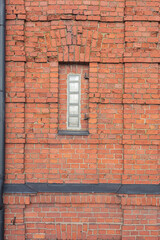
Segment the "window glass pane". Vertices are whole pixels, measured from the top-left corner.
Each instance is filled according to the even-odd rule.
[[[78,74],[70,74],[68,77],[68,98],[68,103],[67,120],[68,118],[67,124],[70,129],[79,129],[80,127],[80,83],[80,75]]]
[[[69,86],[69,91],[71,92],[75,92],[76,90],[76,93],[79,89],[79,84],[75,82],[76,83],[70,83]]]
[[[69,117],[69,126],[72,127],[79,127],[79,121],[78,117]]]
[[[69,76],[69,80],[72,81],[79,81],[79,76],[77,75],[71,75],[73,76]]]
[[[79,114],[78,110],[78,106],[71,106],[70,104],[69,109],[69,114],[74,114],[78,115]]]
[[[70,94],[69,99],[69,103],[76,104],[78,104],[79,101],[78,94]]]

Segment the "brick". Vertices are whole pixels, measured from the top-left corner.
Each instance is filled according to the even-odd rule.
[[[6,116],[5,179],[6,183],[24,184],[28,182],[62,184],[74,183],[95,184],[103,183],[132,184],[159,184],[159,72],[159,14],[159,0],[110,0],[106,1],[94,0],[14,0],[6,0]],[[36,239],[93,239],[140,240],[145,239],[158,240],[160,217],[159,207],[160,203],[158,195],[141,194],[141,195],[109,193],[52,193],[20,194],[4,194],[5,216],[5,239],[11,240]],[[89,131],[89,136],[62,136],[57,134],[59,130],[66,130],[67,113],[66,82],[67,74],[71,72],[82,74],[81,89],[81,125],[83,130]],[[84,72],[88,75],[90,79],[84,79]]]
[[[61,145],[58,145],[52,146],[52,149],[50,149],[50,168],[49,172],[48,181],[50,183],[97,183],[98,181],[97,166],[97,150],[94,145],[79,144],[75,144],[73,145],[73,149],[71,149],[71,144],[65,144]]]
[[[134,103],[143,104],[147,103],[148,104],[152,103],[151,104],[155,101],[155,103],[159,102],[159,95],[158,90],[159,92],[159,88],[158,81],[159,83],[158,72],[158,64],[130,63],[126,63],[125,66],[125,89],[123,97],[124,98],[123,102],[126,103]]]
[[[159,9],[159,3],[158,1],[154,1],[144,0],[146,1],[140,0],[128,0],[126,1],[125,16],[125,20],[142,21],[159,21],[159,17],[158,13]]]
[[[30,62],[26,64],[26,68],[25,69],[27,73],[26,72],[25,81],[25,87],[26,99],[27,103],[48,103],[54,100],[55,102],[58,97],[58,84],[55,82],[58,82],[58,76],[56,72],[56,68],[51,66],[51,63],[36,63]]]
[[[131,104],[133,105],[124,105],[124,129],[123,142],[127,144],[127,143],[132,144],[158,144],[159,142],[159,137],[158,133],[159,123],[158,118],[159,120],[159,105],[135,105]]]
[[[8,183],[23,183],[25,182],[24,167],[24,144],[6,144],[5,151],[5,182]]]
[[[134,237],[135,238],[139,239],[142,238],[146,238],[150,239],[153,237],[154,239],[158,239],[158,226],[156,225],[157,223],[157,211],[156,209],[152,209],[154,210],[148,208],[144,209],[140,207],[136,207],[135,209],[125,209],[124,212],[124,225],[122,228],[122,233],[124,237],[128,237],[128,233],[130,233],[129,235]],[[150,224],[151,218],[154,223],[153,222],[151,223],[154,225],[150,226],[149,222]],[[152,229],[155,231],[150,231]],[[143,225],[142,223],[143,221]]]
[[[19,20],[15,19],[17,20],[10,20],[6,21],[6,61],[24,62],[26,60],[25,56],[24,41],[24,20]]]
[[[34,141],[33,143],[39,143],[42,138],[42,143],[47,143],[47,139],[49,131],[50,125],[50,119],[49,121],[50,115],[49,104],[35,103],[27,103],[25,109],[25,124],[26,138],[28,143],[32,143],[32,140]]]
[[[6,102],[10,102],[23,103],[25,102],[25,91],[24,86],[25,76],[24,68],[25,66],[23,62],[7,62],[6,65]]]
[[[6,106],[6,113],[5,118],[6,116],[6,142],[9,143],[25,143],[25,139],[24,124],[24,103],[7,103]]]
[[[6,2],[6,19],[9,20],[18,19],[23,20],[21,19],[26,19],[25,3],[25,1],[24,0],[20,1],[14,1],[10,0]]]
[[[125,31],[126,29],[125,40],[126,43],[125,48],[125,54],[124,52],[125,61],[136,62],[155,62],[159,61],[158,37],[158,30],[159,32],[158,22],[138,22],[134,21],[136,22],[125,22]]]
[[[123,183],[126,184],[157,184],[159,183],[158,166],[158,148],[157,146],[139,145],[125,145],[124,148],[124,168]]]
[[[80,238],[85,239],[89,237],[93,237],[96,230],[96,236],[101,237],[108,236],[110,239],[112,235],[117,239],[120,239],[120,224],[122,220],[122,215],[121,211],[117,205],[114,205],[115,208],[113,209],[108,205],[104,208],[104,212],[96,211],[96,206],[97,205],[93,204],[92,209],[92,212],[89,208],[87,212],[83,212],[81,206],[77,212],[76,207],[69,207],[66,213],[66,209],[62,206],[54,205],[52,204],[46,208],[40,205],[29,207],[25,209],[25,215],[26,223],[28,227],[26,234],[26,236],[30,238],[34,236],[41,238],[51,237],[64,239],[67,237],[74,239]],[[41,231],[39,228],[39,233],[34,233],[31,231],[33,226],[41,226]],[[109,214],[112,216],[109,221],[105,222],[104,220]],[[54,218],[58,220],[58,223],[54,222],[55,223],[50,223],[51,220],[52,222]],[[46,223],[43,227],[43,221],[40,220],[42,216]],[[89,224],[81,223],[82,220],[86,222],[89,220]],[[115,225],[114,219],[115,215],[117,217],[117,221]],[[97,218],[98,226],[95,224],[94,219]],[[36,214],[34,216],[32,213],[33,208]],[[42,208],[42,212],[38,211]],[[32,219],[31,217],[32,214]],[[32,221],[32,226],[31,224]]]
[[[98,156],[97,154],[98,159],[98,163],[97,167],[99,178],[99,182],[102,183],[119,183],[121,180],[123,169],[123,163],[122,165],[123,159],[123,149],[122,145],[114,144],[100,144],[98,148]]]
[[[50,150],[48,145],[40,144],[26,144],[25,147],[25,165],[26,181],[29,182],[35,182],[46,183],[47,181],[50,163],[49,161],[50,155]]]
[[[98,121],[97,125],[99,137],[100,138],[102,143],[117,143],[121,144],[122,142],[122,132],[123,134],[122,126],[123,128],[122,112],[123,108],[121,104],[99,104],[98,113]]]

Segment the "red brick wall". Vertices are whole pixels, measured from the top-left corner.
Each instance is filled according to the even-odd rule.
[[[158,225],[159,221],[158,215],[159,197],[151,195],[147,196],[126,195],[102,194],[55,194],[21,195],[6,195],[4,201],[6,205],[5,218],[6,226],[5,239],[11,239],[15,240],[20,239],[87,239],[134,239],[151,239],[158,240],[159,233],[159,229]]]
[[[106,0],[71,0],[6,0],[6,164],[5,183],[73,183],[84,183],[89,184],[108,183],[131,184],[159,184],[159,146],[160,142],[159,133],[159,115],[160,111],[159,84],[160,63],[159,40],[159,0]],[[5,240],[42,239],[116,239],[137,240],[147,239],[158,240],[160,219],[159,204],[159,196],[151,195],[103,194],[63,194],[8,194],[4,194],[5,212]],[[81,115],[88,114],[90,120],[82,121],[82,128],[90,132],[89,136],[58,136],[58,130],[66,130],[66,102],[64,97],[66,82],[65,77],[73,68],[75,73],[89,73],[89,80],[82,79],[82,91],[84,102]]]

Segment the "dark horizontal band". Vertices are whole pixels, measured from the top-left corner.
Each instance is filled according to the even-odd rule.
[[[78,131],[64,130],[59,130],[58,133],[58,135],[70,135],[75,136],[73,135],[78,136],[84,136],[82,135],[87,136],[89,135],[89,132],[87,131]]]
[[[127,194],[160,194],[160,185],[150,184],[112,184],[108,183],[104,184],[57,184],[37,183],[28,183],[24,184],[5,184],[4,189],[4,193],[41,193],[39,192],[46,193],[97,193],[108,193]]]

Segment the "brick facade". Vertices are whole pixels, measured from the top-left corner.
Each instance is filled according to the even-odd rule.
[[[5,184],[23,184],[27,183],[60,184],[159,184],[160,177],[159,166],[159,149],[160,141],[159,128],[160,106],[159,89],[160,57],[159,44],[160,40],[159,29],[159,0],[45,0],[6,0],[6,143]],[[99,193],[8,193],[4,193],[5,213],[5,240],[60,239],[88,239],[141,240],[146,239],[159,240],[160,231],[159,227],[160,219],[160,199],[158,194],[139,194]],[[61,135],[57,134],[59,130],[67,130],[66,120],[67,104],[67,75],[71,72],[81,74],[81,122],[82,130],[89,131],[89,136]],[[89,79],[84,77],[85,72]]]

